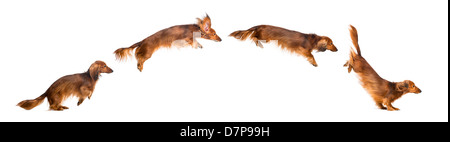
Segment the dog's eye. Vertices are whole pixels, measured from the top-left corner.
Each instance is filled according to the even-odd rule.
[[[106,68],[106,65],[102,66],[105,68]]]

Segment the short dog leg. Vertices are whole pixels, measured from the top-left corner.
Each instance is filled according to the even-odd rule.
[[[317,67],[318,66],[313,55],[312,56],[311,52],[308,52],[304,53],[305,56],[311,64],[315,67]]]
[[[204,47],[196,41],[195,40],[192,44],[193,49],[194,48],[198,48],[202,49]]]
[[[138,64],[137,62],[137,67],[140,72],[142,72],[143,68],[143,66],[144,62],[150,58],[152,54],[151,52],[149,55],[148,53],[146,57],[143,57],[137,58]]]
[[[384,100],[383,98],[383,103],[387,108],[388,111],[392,111],[399,110],[399,109],[392,106],[392,102],[387,98],[385,98]]]
[[[263,48],[262,42],[260,41],[263,41],[265,44],[265,40],[259,40],[258,38],[253,38],[253,41],[256,45],[257,46],[261,48]]]
[[[343,67],[347,67],[349,65],[349,61],[347,61],[343,66]]]
[[[50,106],[49,107],[50,110],[62,111],[64,109],[68,109],[68,107],[62,106],[61,107],[62,99],[63,98],[59,97],[63,95],[59,93],[57,94],[52,95],[52,97],[48,98]]]
[[[265,42],[265,40],[258,40],[256,45],[261,48],[264,48],[261,41]]]
[[[376,104],[380,110],[381,109],[386,110],[387,108],[383,106],[382,102],[376,102]]]

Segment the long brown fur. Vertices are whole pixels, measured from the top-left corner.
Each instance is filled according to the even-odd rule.
[[[350,58],[344,65],[344,67],[348,67],[348,72],[350,73],[352,69],[359,77],[361,84],[366,91],[371,95],[375,102],[377,106],[381,109],[386,109],[390,111],[399,110],[399,109],[392,106],[393,102],[398,99],[405,94],[410,93],[415,93],[417,94],[422,92],[412,81],[408,80],[401,82],[391,82],[381,78],[369,64],[361,55],[360,48],[358,42],[358,36],[356,28],[350,25],[350,34],[353,44],[357,51],[356,53],[352,48],[350,54]]]
[[[142,72],[144,62],[150,58],[151,58],[152,54],[161,47],[165,47],[170,48],[175,41],[185,41],[194,48],[203,48],[194,38],[194,32],[200,33],[199,37],[216,41],[220,42],[221,38],[216,34],[215,30],[211,28],[211,22],[210,17],[207,15],[202,19],[197,18],[198,21],[197,24],[181,25],[174,26],[161,30],[139,42],[138,42],[127,48],[120,48],[114,51],[117,60],[123,60],[129,56],[131,56],[132,51],[136,48],[135,55],[138,62],[137,65],[138,70]]]
[[[321,52],[328,50],[335,52],[339,50],[334,46],[332,41],[329,37],[325,36],[319,36],[315,34],[306,34],[299,32],[286,29],[279,27],[268,25],[258,25],[246,30],[232,32],[229,36],[235,37],[237,39],[241,40],[245,40],[249,38],[259,47],[263,48],[262,42],[269,42],[273,40],[277,40],[280,47],[292,53],[297,53],[295,54],[301,55],[307,58],[312,65],[318,67],[314,57],[311,53],[314,49]]]
[[[96,83],[99,79],[100,73],[111,73],[114,71],[106,65],[103,61],[95,61],[89,68],[87,72],[64,76],[55,81],[47,90],[47,91],[40,96],[35,99],[31,100],[24,100],[16,105],[28,110],[32,109],[43,102],[43,101],[46,96],[50,105],[50,110],[63,110],[69,108],[60,104],[67,98],[71,96],[75,96],[79,98],[77,105],[79,105],[83,102],[86,97],[90,99],[94,90]]]

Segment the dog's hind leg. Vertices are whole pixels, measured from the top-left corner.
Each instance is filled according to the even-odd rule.
[[[142,72],[143,68],[143,66],[144,62],[150,58],[151,58],[151,57],[153,53],[153,51],[151,51],[147,50],[147,53],[143,54],[144,55],[140,54],[137,54],[136,56],[137,62],[138,60],[137,67],[140,72]]]
[[[257,46],[261,48],[264,48],[262,44],[262,42],[266,43],[266,41],[264,40],[259,40],[255,38],[254,37],[254,41],[256,45]]]
[[[379,109],[386,110],[387,108],[383,106],[383,103],[381,102],[376,102],[376,106],[377,105]]]
[[[60,105],[50,105],[50,109],[52,110],[61,111],[65,109],[68,109],[68,107]]]
[[[350,63],[350,61],[348,61],[342,66],[344,67],[348,67],[348,73],[350,73],[353,67],[352,66]]]
[[[145,61],[149,59],[151,56],[151,55],[148,57],[143,57],[137,58],[138,64],[137,62],[137,67],[140,72],[142,72],[143,69],[143,65]]]
[[[53,110],[55,110],[60,111],[66,109],[70,109],[66,106],[62,106],[61,104],[52,104],[51,106],[50,104],[50,109]]]
[[[48,96],[48,101],[50,105],[49,108],[51,110],[55,110],[60,111],[65,109],[69,109],[67,108],[69,107],[63,106],[61,104],[64,98],[60,97],[63,95],[59,94],[55,94],[51,95],[49,98]]]

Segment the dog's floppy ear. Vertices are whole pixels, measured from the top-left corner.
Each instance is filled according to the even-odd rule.
[[[319,40],[316,46],[317,46],[317,50],[320,51],[326,51],[328,42],[325,38],[323,38]]]
[[[93,80],[98,80],[99,74],[99,67],[97,63],[93,63],[90,67],[88,71],[90,76]]]
[[[409,82],[406,80],[402,82],[397,82],[396,85],[396,90],[399,91],[406,91],[407,90],[409,86]]]

